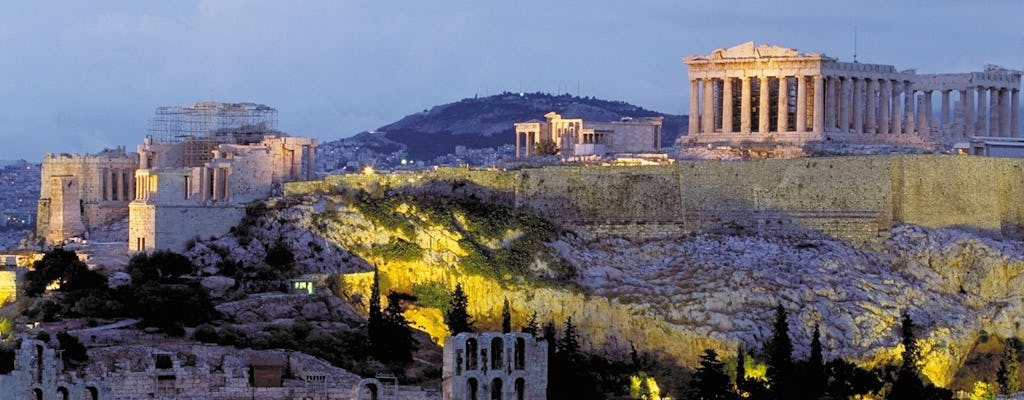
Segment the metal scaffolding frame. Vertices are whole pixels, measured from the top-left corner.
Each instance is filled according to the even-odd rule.
[[[149,121],[148,135],[163,142],[179,142],[191,139],[207,139],[223,143],[246,143],[259,142],[264,134],[277,133],[277,110],[266,105],[251,103],[200,102],[189,106],[173,106],[157,107],[155,117]]]

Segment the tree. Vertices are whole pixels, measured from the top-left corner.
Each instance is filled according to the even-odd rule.
[[[803,383],[800,387],[800,398],[817,399],[824,393],[825,387],[824,365],[822,351],[822,346],[820,338],[820,332],[818,324],[815,324],[810,347],[810,355],[807,361],[803,366]]]
[[[132,285],[137,286],[149,282],[175,280],[183,275],[190,274],[195,271],[195,267],[189,258],[181,254],[165,250],[158,250],[151,253],[138,253],[131,258],[124,271],[132,276]]]
[[[94,288],[105,286],[107,280],[101,275],[88,269],[86,265],[79,260],[75,252],[58,247],[44,254],[42,259],[33,263],[33,269],[25,274],[25,292],[27,296],[34,297],[41,295],[50,283],[55,282],[59,283],[59,290],[63,292]]]
[[[826,391],[831,398],[840,399],[852,398],[855,396],[876,392],[881,389],[882,383],[875,374],[872,373],[840,358],[838,358],[825,365],[826,381],[827,379]]]
[[[775,319],[773,326],[772,335],[766,347],[768,358],[766,375],[771,393],[777,398],[782,399],[789,398],[790,382],[793,372],[793,365],[792,356],[793,346],[788,333],[787,313],[780,303],[776,308]]]
[[[545,138],[538,141],[535,145],[535,150],[537,155],[542,156],[553,155],[557,155],[558,149],[554,141],[547,138]]]
[[[936,387],[924,381],[917,366],[920,359],[920,351],[913,331],[914,323],[908,314],[904,313],[901,322],[901,342],[904,347],[902,354],[903,359],[897,371],[897,376],[886,399],[893,400],[928,399],[947,399],[952,397],[952,392],[946,389]]]
[[[745,355],[741,345],[737,349],[736,363],[735,376],[735,384],[738,393],[742,394],[745,390],[746,377],[745,366]]]
[[[511,333],[511,319],[510,304],[507,298],[504,299],[502,314],[502,333]]]
[[[403,299],[408,300],[410,296],[392,291],[388,295],[388,304],[383,313],[383,323],[380,341],[384,345],[376,347],[376,355],[381,361],[407,363],[412,361],[412,354],[416,347],[409,325],[403,314],[401,303]]]
[[[536,312],[533,312],[526,326],[521,327],[521,332],[530,334],[536,338],[540,331],[536,318],[537,316]]]
[[[574,325],[573,325],[571,317],[567,317],[565,323],[565,330],[562,338],[558,344],[558,351],[570,364],[579,360],[580,352],[579,338]]]
[[[463,332],[471,332],[474,330],[472,317],[468,313],[468,299],[462,287],[460,282],[452,293],[450,306],[445,315],[445,321],[451,335],[456,335]]]
[[[735,399],[736,395],[732,390],[732,386],[726,373],[722,362],[717,359],[717,353],[712,349],[706,349],[704,354],[700,356],[700,366],[697,370],[694,376],[693,389],[698,399],[713,400],[722,400]]]
[[[369,303],[367,330],[367,336],[369,337],[373,351],[376,355],[379,347],[385,346],[382,336],[383,318],[383,314],[381,308],[380,287],[379,280],[379,271],[374,268]]]
[[[999,368],[997,372],[997,381],[1001,393],[1006,394],[1010,394],[1019,392],[1021,388],[1020,375],[1020,365],[1018,361],[1018,355],[1016,347],[1008,344],[1005,348],[1004,352],[999,364]]]
[[[65,369],[73,365],[83,365],[88,359],[88,357],[86,349],[76,337],[65,332],[61,332],[56,335],[60,349],[63,353],[62,358]]]

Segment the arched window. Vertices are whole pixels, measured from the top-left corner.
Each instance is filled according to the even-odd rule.
[[[520,337],[515,340],[514,359],[515,369],[520,370],[525,369],[525,342],[524,338]]]
[[[467,400],[477,400],[478,384],[477,380],[474,378],[469,378],[467,381]]]
[[[42,378],[43,370],[43,356],[44,350],[42,345],[36,345],[36,383],[42,383],[43,377]],[[42,395],[40,390],[39,395],[40,399]]]
[[[365,393],[369,396],[366,397],[371,400],[378,400],[378,386],[372,383],[369,383],[364,386]]]
[[[525,400],[525,381],[522,377],[515,380],[515,390],[516,400]]]
[[[503,365],[502,354],[503,356],[503,342],[500,337],[496,337],[492,339],[490,346],[491,354],[491,370],[498,370],[502,369]]]
[[[61,400],[68,400],[69,396],[68,395],[68,390],[64,387],[58,387],[57,391]]]
[[[89,395],[89,400],[97,400],[99,399],[98,392],[97,388],[90,386],[86,388],[87,392]]]
[[[476,339],[471,338],[466,341],[466,360],[467,364],[466,369],[469,370],[476,370],[478,366],[477,359],[478,348]]]
[[[43,393],[41,389],[37,388],[36,387],[33,391],[34,399],[37,400],[43,400]]]
[[[494,378],[491,385],[491,400],[502,400],[502,382],[500,378]]]

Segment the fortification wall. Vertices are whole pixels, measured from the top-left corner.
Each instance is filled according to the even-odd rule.
[[[584,235],[607,236],[657,237],[688,232],[757,233],[812,235],[819,233],[856,242],[887,235],[895,220],[930,227],[962,227],[998,233],[1018,232],[1024,220],[1024,168],[1024,160],[931,155],[814,158],[736,162],[702,161],[684,162],[671,166],[635,167],[576,167],[564,166],[506,171],[447,169],[421,173],[330,176],[321,181],[288,183],[284,193],[297,194],[348,187],[373,191],[424,186],[427,182],[465,180],[480,187],[511,194],[517,207],[539,213],[576,229]]]

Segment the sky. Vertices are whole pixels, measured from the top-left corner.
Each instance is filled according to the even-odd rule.
[[[39,161],[46,152],[95,153],[109,147],[125,146],[132,152],[144,136],[155,107],[192,104],[198,101],[253,102],[276,107],[281,131],[330,141],[370,130],[439,104],[506,91],[565,93],[627,102],[664,113],[683,114],[689,109],[684,58],[753,40],[852,61],[856,26],[857,60],[917,69],[919,73],[975,71],[989,64],[1024,70],[1024,1],[1016,0],[831,0],[774,2],[762,0],[415,1],[411,0],[199,0],[147,1],[134,0],[0,1],[0,158]]]

